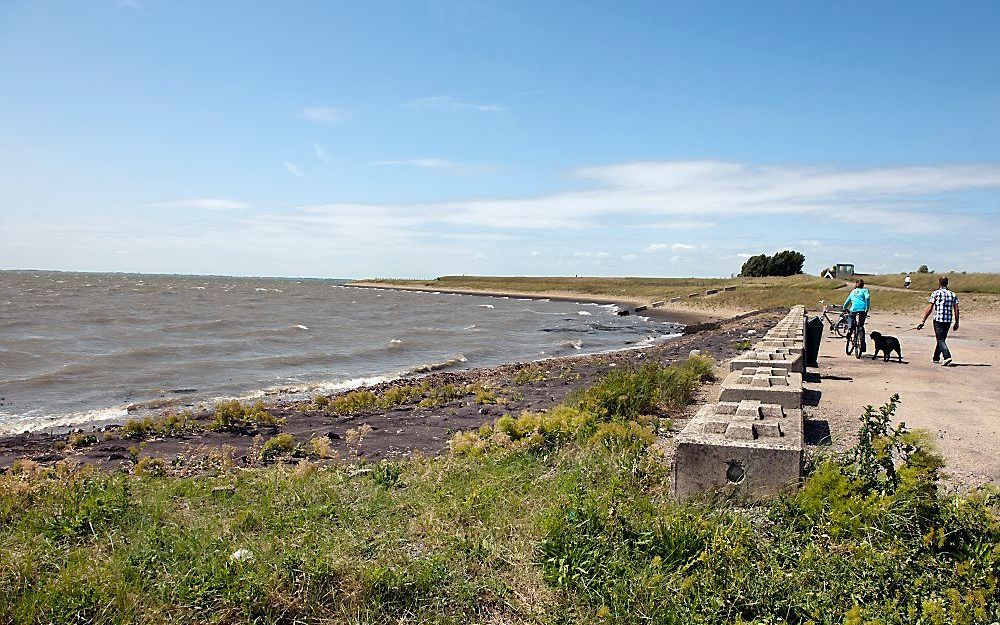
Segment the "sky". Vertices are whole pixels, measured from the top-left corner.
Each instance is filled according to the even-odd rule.
[[[1000,2],[590,2],[452,0],[244,2],[185,0],[9,0],[0,4],[0,268],[329,277],[429,277],[448,274],[542,275],[729,276],[749,255],[795,249],[805,254],[808,273],[837,262],[854,262],[860,272],[891,272],[917,269],[1000,271]]]

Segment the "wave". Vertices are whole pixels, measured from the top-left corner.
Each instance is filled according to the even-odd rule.
[[[581,316],[590,316],[593,314],[587,311],[578,311],[578,313],[577,314]]]
[[[494,305],[490,304],[481,304],[477,306],[480,307],[491,309],[495,309]]]
[[[457,365],[467,362],[467,358],[462,354],[459,354],[454,357],[440,362],[419,365],[410,369],[408,373],[414,374],[427,373],[456,366]]]

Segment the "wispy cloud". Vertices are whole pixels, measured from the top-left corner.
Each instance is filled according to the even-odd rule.
[[[137,0],[116,0],[116,7],[123,8],[139,10],[143,8],[142,4]]]
[[[284,161],[283,164],[287,171],[293,175],[299,177],[304,177],[306,174],[302,171],[293,163],[288,161]]]
[[[419,98],[408,101],[404,106],[415,111],[438,111],[453,112],[464,111],[497,112],[505,111],[505,107],[490,103],[482,103],[465,100],[451,94]]]
[[[314,153],[319,160],[325,163],[330,163],[332,159],[323,146],[318,142],[314,141],[313,144]]]
[[[646,251],[649,252],[656,252],[668,250],[677,252],[682,251],[689,251],[697,249],[697,246],[680,243],[674,243],[670,244],[664,243],[654,243],[647,246]]]
[[[204,210],[225,210],[242,209],[251,208],[251,204],[239,201],[221,198],[189,198],[155,203],[151,206],[158,208],[184,208]]]
[[[308,207],[312,213],[371,213],[376,207],[383,215],[401,215],[418,223],[510,229],[607,228],[626,222],[633,228],[645,223],[659,225],[692,220],[750,218],[758,222],[780,216],[819,217],[835,222],[884,226],[887,232],[911,233],[966,226],[976,221],[952,210],[946,215],[936,210],[942,193],[1000,187],[1000,165],[950,165],[853,170],[786,166],[763,166],[717,161],[670,161],[634,163],[580,169],[575,174],[593,185],[590,189],[516,198],[489,198],[426,203],[366,204],[338,203]]]
[[[496,170],[496,166],[481,164],[472,164],[462,163],[446,159],[430,157],[423,158],[386,160],[375,161],[368,164],[372,166],[391,166],[414,167],[445,171],[449,173],[464,174],[470,174],[491,172]]]
[[[297,113],[300,118],[305,119],[309,121],[326,124],[337,124],[345,122],[349,119],[349,115],[347,111],[341,108],[328,106],[312,106],[303,108]]]

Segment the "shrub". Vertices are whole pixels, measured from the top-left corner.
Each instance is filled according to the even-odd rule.
[[[521,367],[516,373],[513,378],[514,384],[521,385],[525,385],[545,381],[546,377],[544,369],[537,364],[532,364]]]
[[[733,342],[733,348],[738,351],[746,351],[751,349],[753,345],[752,341],[748,339],[736,341]]]
[[[419,402],[419,407],[436,407],[454,400],[463,396],[464,391],[450,384],[430,389],[426,397]]]
[[[96,435],[92,433],[74,433],[69,436],[67,443],[71,448],[76,449],[84,448],[98,443],[98,439]]]
[[[329,403],[329,411],[338,414],[352,414],[375,409],[378,405],[376,396],[370,389],[360,389],[336,397]]]
[[[332,458],[334,455],[329,439],[325,436],[313,437],[309,442],[309,449],[311,454],[322,459]]]
[[[703,356],[689,358],[684,364],[665,366],[656,362],[649,362],[637,368],[633,367],[615,369],[582,393],[578,400],[580,404],[595,412],[601,418],[609,420],[633,420],[640,416],[654,413],[658,404],[663,403],[675,407],[683,406],[690,401],[694,391],[702,380],[711,378],[714,370],[713,360]]]
[[[330,402],[329,396],[322,395],[318,395],[314,398],[313,403],[316,408],[321,410],[328,406]]]
[[[168,412],[157,417],[147,417],[140,419],[129,419],[122,427],[120,433],[121,438],[136,440],[142,440],[153,436],[174,437],[200,431],[202,427],[194,420],[190,410],[179,413]]]
[[[275,418],[267,409],[262,401],[258,401],[251,405],[247,405],[235,400],[218,403],[215,408],[214,418],[210,428],[216,431],[243,431],[257,427],[275,428],[284,423],[284,419]]]
[[[281,455],[292,452],[295,446],[294,438],[291,434],[283,433],[275,436],[266,441],[261,448],[260,453],[260,457],[263,461],[268,462]]]
[[[147,456],[140,459],[134,466],[134,473],[138,476],[161,477],[166,475],[166,463],[161,459]]]
[[[475,394],[475,400],[476,404],[494,404],[501,403],[496,393],[492,388],[478,384],[468,386],[467,390]]]
[[[740,275],[746,277],[785,276],[789,276],[802,273],[802,269],[805,261],[804,255],[796,251],[786,250],[777,253],[772,257],[762,254],[748,258],[742,266]]]

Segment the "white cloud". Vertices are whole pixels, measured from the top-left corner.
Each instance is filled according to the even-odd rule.
[[[500,112],[506,109],[496,104],[471,102],[461,99],[453,95],[442,95],[415,99],[409,101],[404,105],[408,108],[415,111],[444,111],[449,112],[468,111],[491,112]]]
[[[323,146],[318,142],[314,141],[313,144],[314,153],[319,160],[325,163],[330,163],[332,159]]]
[[[159,208],[188,208],[204,210],[225,210],[250,208],[252,205],[244,202],[220,198],[189,198],[156,203],[151,206]]]
[[[678,251],[688,251],[697,249],[697,246],[687,244],[679,243],[668,244],[664,243],[655,243],[647,246],[646,251],[649,252],[655,252],[667,250]]]
[[[298,177],[304,177],[306,174],[299,169],[294,163],[288,161],[284,161],[283,164],[287,171],[292,174]]]
[[[301,109],[298,113],[298,116],[309,121],[326,124],[336,124],[345,122],[349,119],[349,115],[347,111],[341,108],[326,106],[314,106]]]

